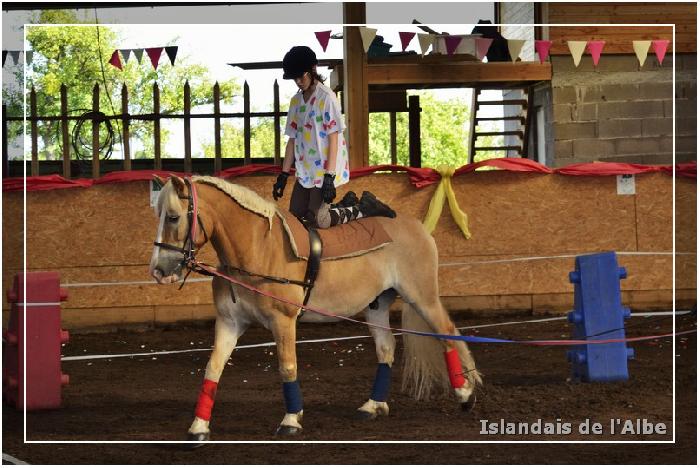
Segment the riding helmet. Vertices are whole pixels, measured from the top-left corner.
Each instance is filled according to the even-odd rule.
[[[286,53],[283,59],[283,79],[293,79],[301,77],[304,73],[312,70],[314,66],[319,63],[313,50],[306,46],[294,46]]]

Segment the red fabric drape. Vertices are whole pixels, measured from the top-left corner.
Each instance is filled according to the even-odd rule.
[[[569,176],[606,176],[660,172],[672,175],[674,166],[656,166],[622,163],[584,163],[553,169],[528,159],[512,158],[501,158],[488,160],[462,166],[456,170],[454,176],[474,172],[477,168],[487,166],[513,172],[529,172],[543,174],[557,174]],[[69,180],[57,175],[26,177],[27,191],[33,191],[80,187],[89,187],[96,184],[117,183],[149,180],[155,175],[165,178],[171,175],[184,176],[186,173],[160,170],[140,170],[136,171],[119,171],[110,173],[98,179],[81,179]],[[406,172],[415,188],[421,188],[438,182],[441,177],[438,172],[430,168],[415,168],[396,165],[381,165],[362,168],[351,171],[351,179],[357,178],[377,172]],[[277,174],[281,170],[279,166],[268,164],[254,164],[246,166],[226,169],[214,175],[225,178],[230,178],[259,173]],[[696,179],[697,162],[675,164],[675,174],[681,177]],[[24,190],[25,178],[21,177],[3,179],[3,192],[20,191]]]

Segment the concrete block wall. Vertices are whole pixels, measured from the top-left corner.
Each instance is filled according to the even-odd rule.
[[[675,99],[676,125],[676,163],[697,160],[696,105],[697,101],[696,82],[696,54],[676,54],[676,85],[674,94],[673,79],[673,57],[668,54],[663,65],[659,66],[654,55],[650,54],[641,70],[634,55],[602,55],[598,68],[594,69],[590,56],[586,54],[577,69],[570,56],[552,56],[552,113],[549,128],[553,137],[553,165],[558,167],[575,163],[597,161],[649,164],[670,164],[673,159],[673,107]]]

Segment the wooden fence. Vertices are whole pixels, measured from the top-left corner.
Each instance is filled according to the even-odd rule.
[[[100,89],[97,83],[92,89],[92,111],[81,116],[68,115],[68,88],[62,84],[60,91],[60,116],[40,116],[37,112],[37,94],[34,88],[29,93],[29,112],[25,120],[30,124],[31,156],[29,175],[34,176],[40,175],[40,166],[38,146],[38,123],[42,121],[60,121],[61,157],[62,165],[48,171],[60,173],[66,178],[70,178],[72,171],[71,139],[68,122],[86,119],[92,124],[92,141],[91,176],[98,179],[102,165],[106,162],[100,159],[100,124],[106,121],[120,121],[121,125],[123,164],[110,170],[132,170],[132,158],[130,144],[130,123],[134,121],[153,121],[154,156],[152,162],[152,169],[164,169],[161,157],[161,121],[165,119],[179,119],[183,120],[184,144],[184,156],[181,171],[193,173],[191,134],[191,119],[214,119],[214,167],[209,166],[210,157],[204,159],[208,167],[197,167],[197,172],[217,172],[222,170],[221,120],[227,118],[243,118],[244,154],[241,163],[246,165],[251,163],[251,118],[273,118],[274,154],[269,162],[281,165],[281,118],[287,115],[280,110],[279,87],[276,79],[273,86],[273,110],[269,112],[250,112],[250,90],[246,81],[243,86],[243,112],[220,112],[220,88],[217,82],[213,87],[213,113],[191,113],[190,84],[185,82],[183,97],[183,113],[162,113],[160,105],[160,90],[157,82],[153,86],[153,112],[145,114],[130,114],[128,110],[129,102],[129,93],[125,84],[121,90],[121,114],[106,115],[100,111]],[[420,166],[420,109],[417,96],[411,96],[410,103],[406,110],[409,114],[410,140],[409,145],[410,165]],[[3,103],[3,177],[10,175],[8,148],[8,122],[23,122],[25,117],[7,116],[6,107]],[[392,112],[390,131],[392,164],[396,164],[396,112]]]

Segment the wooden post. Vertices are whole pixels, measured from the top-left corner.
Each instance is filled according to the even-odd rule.
[[[31,137],[31,176],[35,176],[39,175],[38,148],[38,130],[37,113],[36,92],[33,86],[30,95]]]
[[[274,146],[275,144],[274,153],[274,164],[278,166],[281,164],[281,145],[280,122],[281,120],[279,114],[280,110],[279,93],[279,86],[277,80],[275,79],[273,87],[274,101],[273,105],[274,109]]]
[[[92,176],[94,180],[100,177],[100,164],[99,160],[100,154],[100,145],[99,130],[100,120],[98,119],[99,107],[99,84],[96,83],[93,89],[92,114]]]
[[[471,114],[470,125],[469,142],[467,154],[467,163],[473,163],[474,161],[475,153],[474,149],[476,145],[476,118],[478,111],[478,105],[479,103],[478,98],[481,92],[480,88],[476,87],[473,90],[471,103],[470,116]]]
[[[184,173],[192,173],[191,141],[191,122],[190,113],[191,111],[190,86],[187,80],[184,86],[184,146],[185,144],[184,153]]]
[[[390,144],[391,164],[396,166],[397,162],[397,135],[396,130],[397,114],[394,110],[390,114]]]
[[[420,114],[421,110],[419,102],[419,96],[413,95],[409,97],[409,110],[408,114],[409,132],[409,166],[414,167],[421,167],[421,159]]]
[[[214,101],[214,113],[215,139],[214,172],[216,174],[222,170],[221,147],[221,129],[220,106],[220,87],[217,81],[213,87]]]
[[[244,83],[244,165],[250,164],[250,160],[251,156],[250,151],[251,125],[250,116],[250,94],[249,87],[246,80]]]
[[[3,104],[2,107],[3,120],[2,125],[2,155],[3,161],[2,172],[2,178],[9,177],[10,172],[9,167],[8,136],[7,114],[7,110],[6,105]]]
[[[343,29],[344,44],[343,93],[345,101],[345,114],[347,125],[347,139],[350,169],[356,169],[367,166],[369,162],[369,146],[368,129],[369,125],[368,104],[367,61],[358,26],[348,26]],[[343,2],[343,20],[345,24],[364,24],[366,20],[366,8],[364,2]]]
[[[124,83],[121,91],[122,107],[122,147],[124,162],[123,170],[127,171],[131,170],[130,141],[130,118],[128,108],[128,90],[126,84]]]
[[[156,170],[162,170],[161,155],[160,123],[160,103],[159,88],[157,82],[153,86],[153,102],[154,124],[154,165]]]
[[[69,138],[68,118],[67,88],[65,84],[62,84],[60,89],[61,111],[61,123],[62,145],[62,161],[63,177],[69,179],[71,176],[70,142]]]

